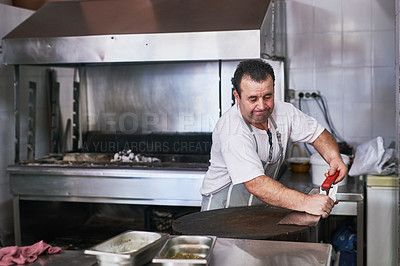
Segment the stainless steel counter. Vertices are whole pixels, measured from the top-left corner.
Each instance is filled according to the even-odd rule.
[[[272,241],[262,240],[230,239],[224,238],[219,238],[216,243],[210,265],[226,266],[239,265],[265,266],[272,265],[289,266],[294,265],[330,265],[331,261],[332,246],[329,244],[297,242]]]
[[[134,204],[170,205],[181,206],[201,206],[201,197],[199,191],[205,171],[200,169],[176,171],[124,169],[109,169],[95,168],[91,169],[75,167],[65,172],[63,167],[46,168],[45,171],[39,171],[34,167],[12,166],[7,169],[10,176],[10,188],[14,198],[14,225],[16,245],[20,245],[21,238],[19,210],[19,200],[65,201]],[[357,232],[364,232],[364,205],[363,182],[360,178],[348,177],[348,184],[339,187],[337,197],[339,202],[334,208],[331,215],[348,215],[357,217]],[[293,173],[288,169],[279,180],[286,186],[308,194],[313,187],[311,173]],[[358,233],[358,247],[357,261],[360,266],[363,261],[363,233]]]
[[[365,225],[364,212],[364,181],[362,176],[357,177],[347,176],[347,184],[338,187],[338,191],[336,197],[339,202],[333,209],[330,215],[352,216],[356,216],[357,222],[357,265],[364,265],[364,229]],[[288,170],[283,175],[280,180],[281,183],[290,188],[306,193],[316,186],[312,184],[312,177],[310,172],[304,173],[295,173]]]
[[[248,265],[257,266],[280,265],[278,266],[305,265],[309,266],[316,265],[330,265],[331,261],[332,248],[331,244],[275,241],[259,240],[233,239],[229,238],[218,238],[213,251],[210,264],[212,266],[237,266]],[[70,251],[66,250],[59,254],[39,256],[38,260],[34,263],[29,265],[36,266],[50,266],[55,265],[59,266],[68,265],[97,265],[96,257],[86,255],[81,251]],[[146,265],[161,265],[159,264],[150,263]]]

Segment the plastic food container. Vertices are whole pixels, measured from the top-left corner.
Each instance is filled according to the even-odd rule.
[[[163,265],[176,265],[180,266],[193,265],[208,265],[210,260],[211,255],[215,244],[216,238],[215,236],[170,236],[167,241],[158,253],[152,260],[153,263],[160,263]]]
[[[151,261],[159,249],[162,243],[168,238],[168,234],[150,232],[140,231],[127,231],[95,246],[85,251],[84,254],[96,255],[98,262],[100,266],[106,266],[139,265],[143,265]]]
[[[310,158],[312,177],[312,184],[320,186],[326,178],[324,174],[328,172],[329,168],[328,164],[322,157],[319,153],[313,153]],[[347,155],[341,154],[341,156],[345,164],[348,166],[350,161],[349,157]],[[340,182],[339,181],[338,186],[346,185],[347,183],[347,174],[344,179]]]

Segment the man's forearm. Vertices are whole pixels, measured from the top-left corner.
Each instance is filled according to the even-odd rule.
[[[328,216],[334,204],[333,200],[326,196],[322,195],[316,195],[310,196],[288,188],[276,181],[264,175],[262,175],[244,183],[247,190],[261,200],[271,205],[298,211],[304,211],[316,215],[321,215],[323,218]]]
[[[244,183],[249,192],[253,194],[263,201],[271,205],[296,210],[303,211],[301,208],[302,204],[301,203],[304,199],[305,195],[304,194],[286,187],[280,183],[266,176],[260,176],[249,181]]]
[[[338,145],[334,137],[326,130],[324,130],[312,144],[313,146],[329,164],[331,160],[341,158],[340,155]]]
[[[312,144],[314,147],[325,160],[329,165],[329,175],[333,175],[337,171],[339,172],[339,176],[335,179],[335,183],[340,182],[344,178],[348,171],[347,167],[344,163],[340,154],[337,142],[331,134],[326,130],[324,130]]]

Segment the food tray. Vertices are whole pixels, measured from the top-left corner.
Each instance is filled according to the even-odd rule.
[[[216,240],[216,236],[193,236],[184,235],[180,236],[170,236],[163,246],[151,262],[156,263],[160,263],[164,265],[177,265],[181,266],[186,265],[208,265],[209,263]]]
[[[84,254],[96,255],[98,262],[100,266],[123,265],[142,265],[150,262],[157,252],[164,241],[168,238],[169,234],[141,231],[127,231],[95,246],[85,251]]]

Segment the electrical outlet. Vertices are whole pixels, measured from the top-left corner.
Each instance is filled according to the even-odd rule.
[[[318,96],[320,96],[320,92],[316,90],[294,90],[294,99],[298,99],[297,100],[301,98],[303,100],[309,100],[313,99]]]

